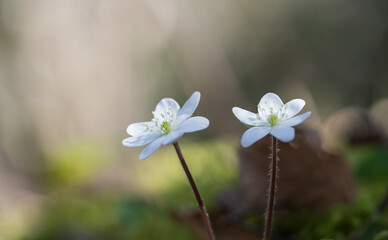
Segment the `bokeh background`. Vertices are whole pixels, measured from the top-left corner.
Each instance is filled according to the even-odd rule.
[[[207,130],[185,136],[182,140],[182,148],[209,208],[214,210],[216,194],[239,184],[238,155],[239,139],[245,128],[232,114],[231,107],[238,106],[253,111],[261,96],[270,91],[277,93],[286,101],[302,97],[307,103],[305,109],[314,112],[304,125],[320,132],[328,151],[338,151],[346,155],[355,177],[359,192],[355,204],[330,209],[322,213],[309,213],[308,228],[294,229],[295,237],[303,236],[307,239],[329,238],[344,239],[352,232],[363,229],[388,187],[388,152],[385,143],[388,127],[388,2],[383,0],[343,0],[247,1],[111,0],[0,0],[0,240],[33,239],[198,239],[188,228],[171,217],[171,212],[195,208],[195,202],[172,147],[166,145],[145,161],[136,160],[141,149],[124,148],[120,142],[127,137],[125,130],[129,123],[148,120],[156,104],[162,97],[174,97],[181,105],[196,89],[203,94],[196,114],[205,116],[212,122]],[[388,228],[388,223],[381,220],[366,239],[380,238]],[[357,146],[349,142],[348,132],[361,132],[366,136]],[[351,125],[354,119],[366,120],[362,116],[368,116],[374,127],[368,128],[370,122]]]

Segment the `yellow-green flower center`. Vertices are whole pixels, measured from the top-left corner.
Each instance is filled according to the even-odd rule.
[[[161,125],[160,127],[163,132],[165,133],[170,132],[170,123],[166,121],[164,121]]]
[[[268,119],[269,124],[272,126],[276,125],[276,124],[278,120],[278,116],[274,114],[273,114],[269,116]]]

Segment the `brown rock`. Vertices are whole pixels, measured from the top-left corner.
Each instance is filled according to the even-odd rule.
[[[280,153],[278,154],[280,159],[279,164],[278,190],[276,194],[277,204],[277,208],[296,209],[307,209],[322,210],[336,203],[351,202],[355,200],[356,194],[355,186],[351,172],[343,156],[328,153],[322,150],[320,146],[320,139],[318,133],[311,130],[297,129],[296,134],[296,138],[290,143],[279,142]],[[268,171],[270,160],[268,157],[271,151],[269,149],[271,137],[269,136],[248,148],[241,148],[240,153],[240,172],[243,192],[245,201],[250,207],[262,209],[266,205],[268,182]]]
[[[383,143],[387,139],[381,124],[385,121],[376,121],[379,115],[379,111],[375,110],[375,118],[365,109],[352,107],[354,108],[345,108],[338,111],[329,117],[324,123],[322,128],[323,144],[325,149],[332,151],[340,147],[353,144],[366,143]]]
[[[369,112],[371,118],[383,131],[384,136],[385,134],[385,140],[387,140],[388,132],[388,98],[387,98],[379,100],[375,103],[374,103]]]
[[[293,212],[303,209],[318,210],[324,210],[336,203],[343,203],[355,201],[356,191],[352,175],[344,157],[325,152],[321,148],[321,142],[317,131],[302,129],[297,129],[295,139],[290,143],[279,142],[279,163],[280,171],[278,180],[277,203],[275,212],[279,210],[285,210]],[[241,186],[220,195],[218,199],[218,209],[209,213],[212,219],[213,226],[218,240],[227,240],[231,239],[248,240],[261,239],[261,232],[263,227],[245,221],[245,216],[251,215],[264,214],[267,198],[268,178],[268,168],[271,161],[268,157],[271,152],[269,145],[272,137],[268,136],[248,148],[241,148],[239,153],[240,163],[240,174]],[[182,222],[202,239],[207,239],[199,213],[189,212],[174,213],[175,218]],[[284,239],[281,232],[277,232],[278,239]]]

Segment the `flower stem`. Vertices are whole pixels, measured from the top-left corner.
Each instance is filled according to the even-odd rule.
[[[266,224],[265,222],[265,227],[263,240],[269,240],[270,238],[271,227],[273,214],[274,210],[275,195],[276,187],[276,181],[278,169],[277,164],[278,159],[277,152],[278,151],[277,146],[277,140],[276,138],[272,136],[272,164],[270,169],[271,179],[270,177],[269,189],[269,193],[268,197],[266,213],[265,218]]]
[[[202,219],[205,225],[209,238],[209,239],[214,240],[216,239],[212,228],[211,225],[210,219],[199,192],[194,180],[185,161],[179,146],[177,142],[173,144],[181,163],[184,170],[189,181],[197,201],[199,206],[202,217]]]

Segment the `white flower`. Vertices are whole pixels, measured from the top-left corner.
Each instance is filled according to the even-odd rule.
[[[263,96],[258,105],[258,113],[256,114],[235,106],[232,110],[234,114],[241,122],[250,127],[243,135],[241,139],[241,145],[244,147],[248,147],[262,138],[269,134],[284,142],[288,142],[293,140],[295,136],[295,129],[292,127],[301,123],[310,116],[311,112],[307,112],[301,115],[296,116],[305,105],[305,101],[301,99],[294,99],[284,105],[282,101],[275,93],[268,93]]]
[[[148,157],[157,150],[160,146],[175,143],[185,133],[193,132],[205,129],[209,126],[209,121],[207,118],[198,116],[194,117],[191,117],[198,105],[200,100],[200,92],[194,92],[181,109],[177,102],[173,99],[167,98],[162,99],[157,105],[154,112],[152,112],[154,117],[152,121],[135,123],[128,126],[127,133],[132,136],[122,141],[122,145],[129,147],[137,147],[147,145],[139,155],[139,160],[142,160]]]

